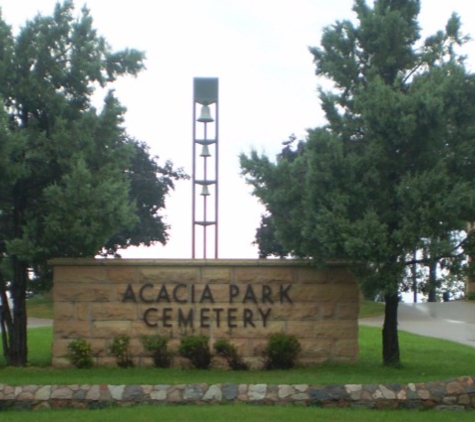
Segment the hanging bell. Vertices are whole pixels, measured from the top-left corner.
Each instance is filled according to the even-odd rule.
[[[204,144],[206,145],[203,145],[202,150],[200,156],[203,157],[209,157],[211,156],[208,145]]]
[[[215,120],[212,118],[210,109],[208,105],[203,105],[201,111],[201,113],[197,120],[199,122],[205,123],[212,122]]]
[[[203,185],[202,188],[201,196],[209,196],[210,194],[209,190],[207,185]]]

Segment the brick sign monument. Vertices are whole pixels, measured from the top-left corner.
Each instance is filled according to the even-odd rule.
[[[328,265],[325,269],[317,269],[301,261],[275,260],[128,260],[56,259],[50,262],[54,268],[54,327],[53,366],[70,366],[66,357],[68,343],[81,337],[91,344],[97,365],[115,365],[115,359],[108,350],[115,336],[126,333],[131,339],[131,350],[136,366],[152,365],[151,359],[143,349],[140,339],[143,335],[164,334],[170,336],[169,348],[176,351],[182,335],[203,334],[209,337],[211,346],[217,339],[227,338],[235,345],[243,358],[254,368],[262,366],[262,352],[270,335],[281,332],[296,335],[302,346],[298,364],[308,365],[327,361],[338,362],[356,361],[358,354],[358,328],[359,292],[356,282],[344,265],[336,263]]]

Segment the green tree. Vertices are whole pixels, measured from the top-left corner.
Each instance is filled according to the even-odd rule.
[[[85,6],[76,17],[73,1],[67,0],[57,4],[52,16],[37,16],[22,27],[17,36],[0,17],[0,94],[3,104],[0,114],[0,293],[3,305],[1,320],[4,351],[8,364],[21,366],[27,363],[26,320],[25,296],[31,272],[43,280],[49,276],[47,261],[53,257],[70,257],[93,256],[99,253],[115,254],[119,248],[157,241],[166,242],[166,227],[158,211],[164,207],[164,197],[173,186],[173,181],[183,176],[181,172],[173,170],[171,163],[159,167],[156,157],[151,157],[146,146],[128,136],[123,126],[124,110],[111,90],[105,95],[102,108],[98,110],[91,105],[92,97],[98,87],[107,87],[122,75],[136,75],[143,69],[144,54],[136,50],[113,51],[94,28],[92,18]],[[9,308],[6,300],[7,288],[12,296],[13,308]]]
[[[455,14],[450,18],[445,29],[421,42],[417,20],[421,4],[416,0],[376,0],[372,8],[362,0],[356,0],[353,7],[358,24],[347,21],[337,22],[324,30],[320,48],[311,48],[318,75],[326,77],[334,83],[330,91],[319,90],[328,125],[308,131],[307,142],[294,155],[281,154],[273,161],[254,152],[241,156],[241,170],[271,215],[277,239],[293,256],[308,258],[321,264],[330,259],[340,258],[348,261],[366,290],[383,294],[386,303],[382,340],[383,364],[397,367],[401,364],[397,327],[397,312],[400,292],[408,266],[414,265],[413,250],[422,249],[427,239],[438,239],[437,246],[431,251],[430,260],[437,260],[459,254],[461,248],[469,249],[473,237],[464,231],[467,222],[474,219],[475,184],[473,178],[475,152],[473,115],[475,102],[475,78],[465,70],[463,58],[457,55],[457,48],[467,40],[460,35],[460,20]]]

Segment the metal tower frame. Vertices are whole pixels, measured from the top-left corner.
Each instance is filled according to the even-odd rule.
[[[218,78],[194,78],[193,95],[193,137],[192,180],[192,258],[195,259],[198,240],[197,231],[197,226],[203,227],[202,238],[203,259],[207,259],[208,245],[208,229],[214,227],[214,259],[218,258],[218,168],[219,149],[218,134],[219,123]],[[209,165],[208,160],[215,161]],[[199,192],[198,186],[202,188]]]

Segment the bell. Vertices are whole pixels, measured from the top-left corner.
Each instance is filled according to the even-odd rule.
[[[206,145],[203,145],[201,154],[199,155],[202,157],[210,157],[211,155],[209,151],[208,145],[204,144]]]
[[[210,195],[209,190],[207,185],[203,185],[202,188],[201,196],[208,196]]]
[[[212,118],[210,109],[208,105],[203,105],[201,111],[201,113],[197,120],[199,122],[205,123],[212,122],[215,120]]]

